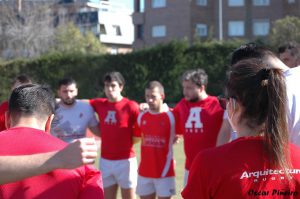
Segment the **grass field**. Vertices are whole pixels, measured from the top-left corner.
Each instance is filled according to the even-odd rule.
[[[180,193],[183,186],[184,168],[184,164],[185,156],[183,150],[183,140],[179,140],[181,141],[179,143],[174,145],[174,156],[176,163],[175,167],[176,171],[176,192],[177,194],[172,198],[175,199],[179,199],[181,198]],[[135,147],[134,147],[137,154],[137,158],[139,162],[140,152],[140,144],[136,144]],[[120,191],[119,189],[118,195],[117,199],[121,199]],[[95,165],[97,169],[98,167],[99,160],[97,160]],[[138,195],[137,198],[139,198]]]

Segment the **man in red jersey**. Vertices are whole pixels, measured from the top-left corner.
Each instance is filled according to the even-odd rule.
[[[196,69],[192,70],[189,70],[184,73],[182,77],[182,85],[184,98],[175,106],[174,111],[176,118],[176,131],[181,134],[183,134],[184,142],[184,149],[186,157],[185,168],[184,185],[185,185],[190,167],[193,160],[198,153],[204,149],[211,148],[216,146],[216,141],[223,119],[224,111],[219,104],[217,97],[211,96],[206,93],[206,89],[208,81],[208,77],[206,73],[203,69]]]
[[[149,106],[149,110],[140,113],[137,122],[137,130],[142,139],[141,148],[141,160],[139,166],[138,175],[137,194],[143,199],[155,199],[156,195],[160,198],[170,199],[172,195],[175,195],[175,176],[173,154],[173,142],[175,138],[175,119],[172,112],[169,109],[163,102],[164,98],[165,98],[164,89],[160,82],[156,81],[150,81],[145,90],[145,97],[146,101]]]
[[[8,155],[25,155],[43,153],[60,150],[64,148],[67,144],[60,140],[48,134],[53,116],[55,104],[54,96],[48,87],[31,84],[19,86],[13,90],[9,100],[9,109],[6,115],[6,122],[9,129],[0,133],[0,142],[1,146],[0,153],[1,156]],[[85,166],[72,170],[55,170],[46,174],[36,176],[12,183],[5,184],[0,186],[0,194],[1,198],[78,198],[103,198],[103,190],[100,172],[89,166]]]
[[[122,92],[125,82],[123,76],[118,72],[111,72],[104,75],[104,91],[107,98],[99,98],[91,99],[90,103],[98,115],[100,122],[101,149],[100,170],[102,170],[105,199],[115,199],[118,187],[119,185],[121,188],[122,199],[131,199],[135,197],[135,190],[137,178],[137,167],[136,156],[133,147],[134,126],[139,113],[139,107],[137,103],[122,96],[121,92]]]
[[[12,90],[18,86],[22,85],[23,84],[27,84],[32,83],[31,79],[28,76],[24,75],[19,75],[14,79],[12,83],[11,90]],[[5,122],[5,113],[8,109],[8,101],[5,101],[0,104],[0,131],[2,131],[6,129]]]

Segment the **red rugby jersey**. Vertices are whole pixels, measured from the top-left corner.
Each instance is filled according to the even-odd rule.
[[[171,111],[160,113],[152,113],[149,111],[145,111],[147,112],[140,113],[137,123],[138,125],[137,129],[141,137],[141,155],[138,174],[144,177],[153,178],[158,178],[175,176],[174,168],[173,151],[173,143],[175,136],[175,119]]]
[[[269,159],[264,151],[264,146],[262,137],[243,137],[222,146],[206,150],[198,154],[191,167],[187,184],[185,188],[181,194],[184,199],[206,199],[211,198],[220,199],[229,198],[233,199],[248,198],[259,198],[266,199],[271,198],[300,198],[300,149],[294,145],[290,144],[290,149],[292,168],[287,170],[292,176],[292,180],[288,181],[287,177],[284,175],[284,171],[279,169],[275,169],[269,166]]]
[[[184,139],[184,149],[186,157],[185,169],[189,170],[191,164],[196,155],[202,150],[216,146],[216,142],[217,138],[223,119],[224,111],[219,104],[218,99],[213,96],[209,96],[205,99],[197,102],[190,102],[185,99],[183,99],[175,106],[174,111],[176,118],[176,131],[183,135]]]
[[[133,148],[133,143],[132,139],[134,135],[134,129],[135,123],[139,113],[139,108],[137,103],[126,98],[124,98],[118,102],[110,102],[105,98],[98,98],[94,99],[90,99],[90,103],[98,115],[99,119],[99,123],[101,134],[101,157],[111,160],[116,160],[127,159],[136,156]]]

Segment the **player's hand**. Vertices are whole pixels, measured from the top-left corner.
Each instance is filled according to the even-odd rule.
[[[61,164],[60,168],[69,169],[77,168],[78,167],[84,164],[94,164],[97,157],[97,153],[98,149],[94,138],[83,138],[75,141],[69,144],[63,149],[57,152],[55,156],[53,158]]]
[[[139,108],[141,112],[144,111],[145,111],[149,109],[149,105],[146,103],[140,103],[139,106]]]
[[[180,141],[180,137],[182,136],[178,135],[175,135],[173,142],[173,144],[178,144]]]

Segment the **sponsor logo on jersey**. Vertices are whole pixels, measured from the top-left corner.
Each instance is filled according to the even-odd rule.
[[[143,146],[147,146],[159,148],[163,148],[166,144],[166,140],[163,138],[158,136],[146,135],[145,137],[145,135],[142,137],[143,141],[142,139],[142,144]]]
[[[286,180],[287,178],[284,171],[285,170],[267,169],[266,170],[260,171],[249,172],[245,171],[241,174],[240,179],[253,179],[253,182],[258,182],[270,180]],[[300,174],[300,169],[286,169],[286,173],[288,174],[297,175],[295,174]]]

